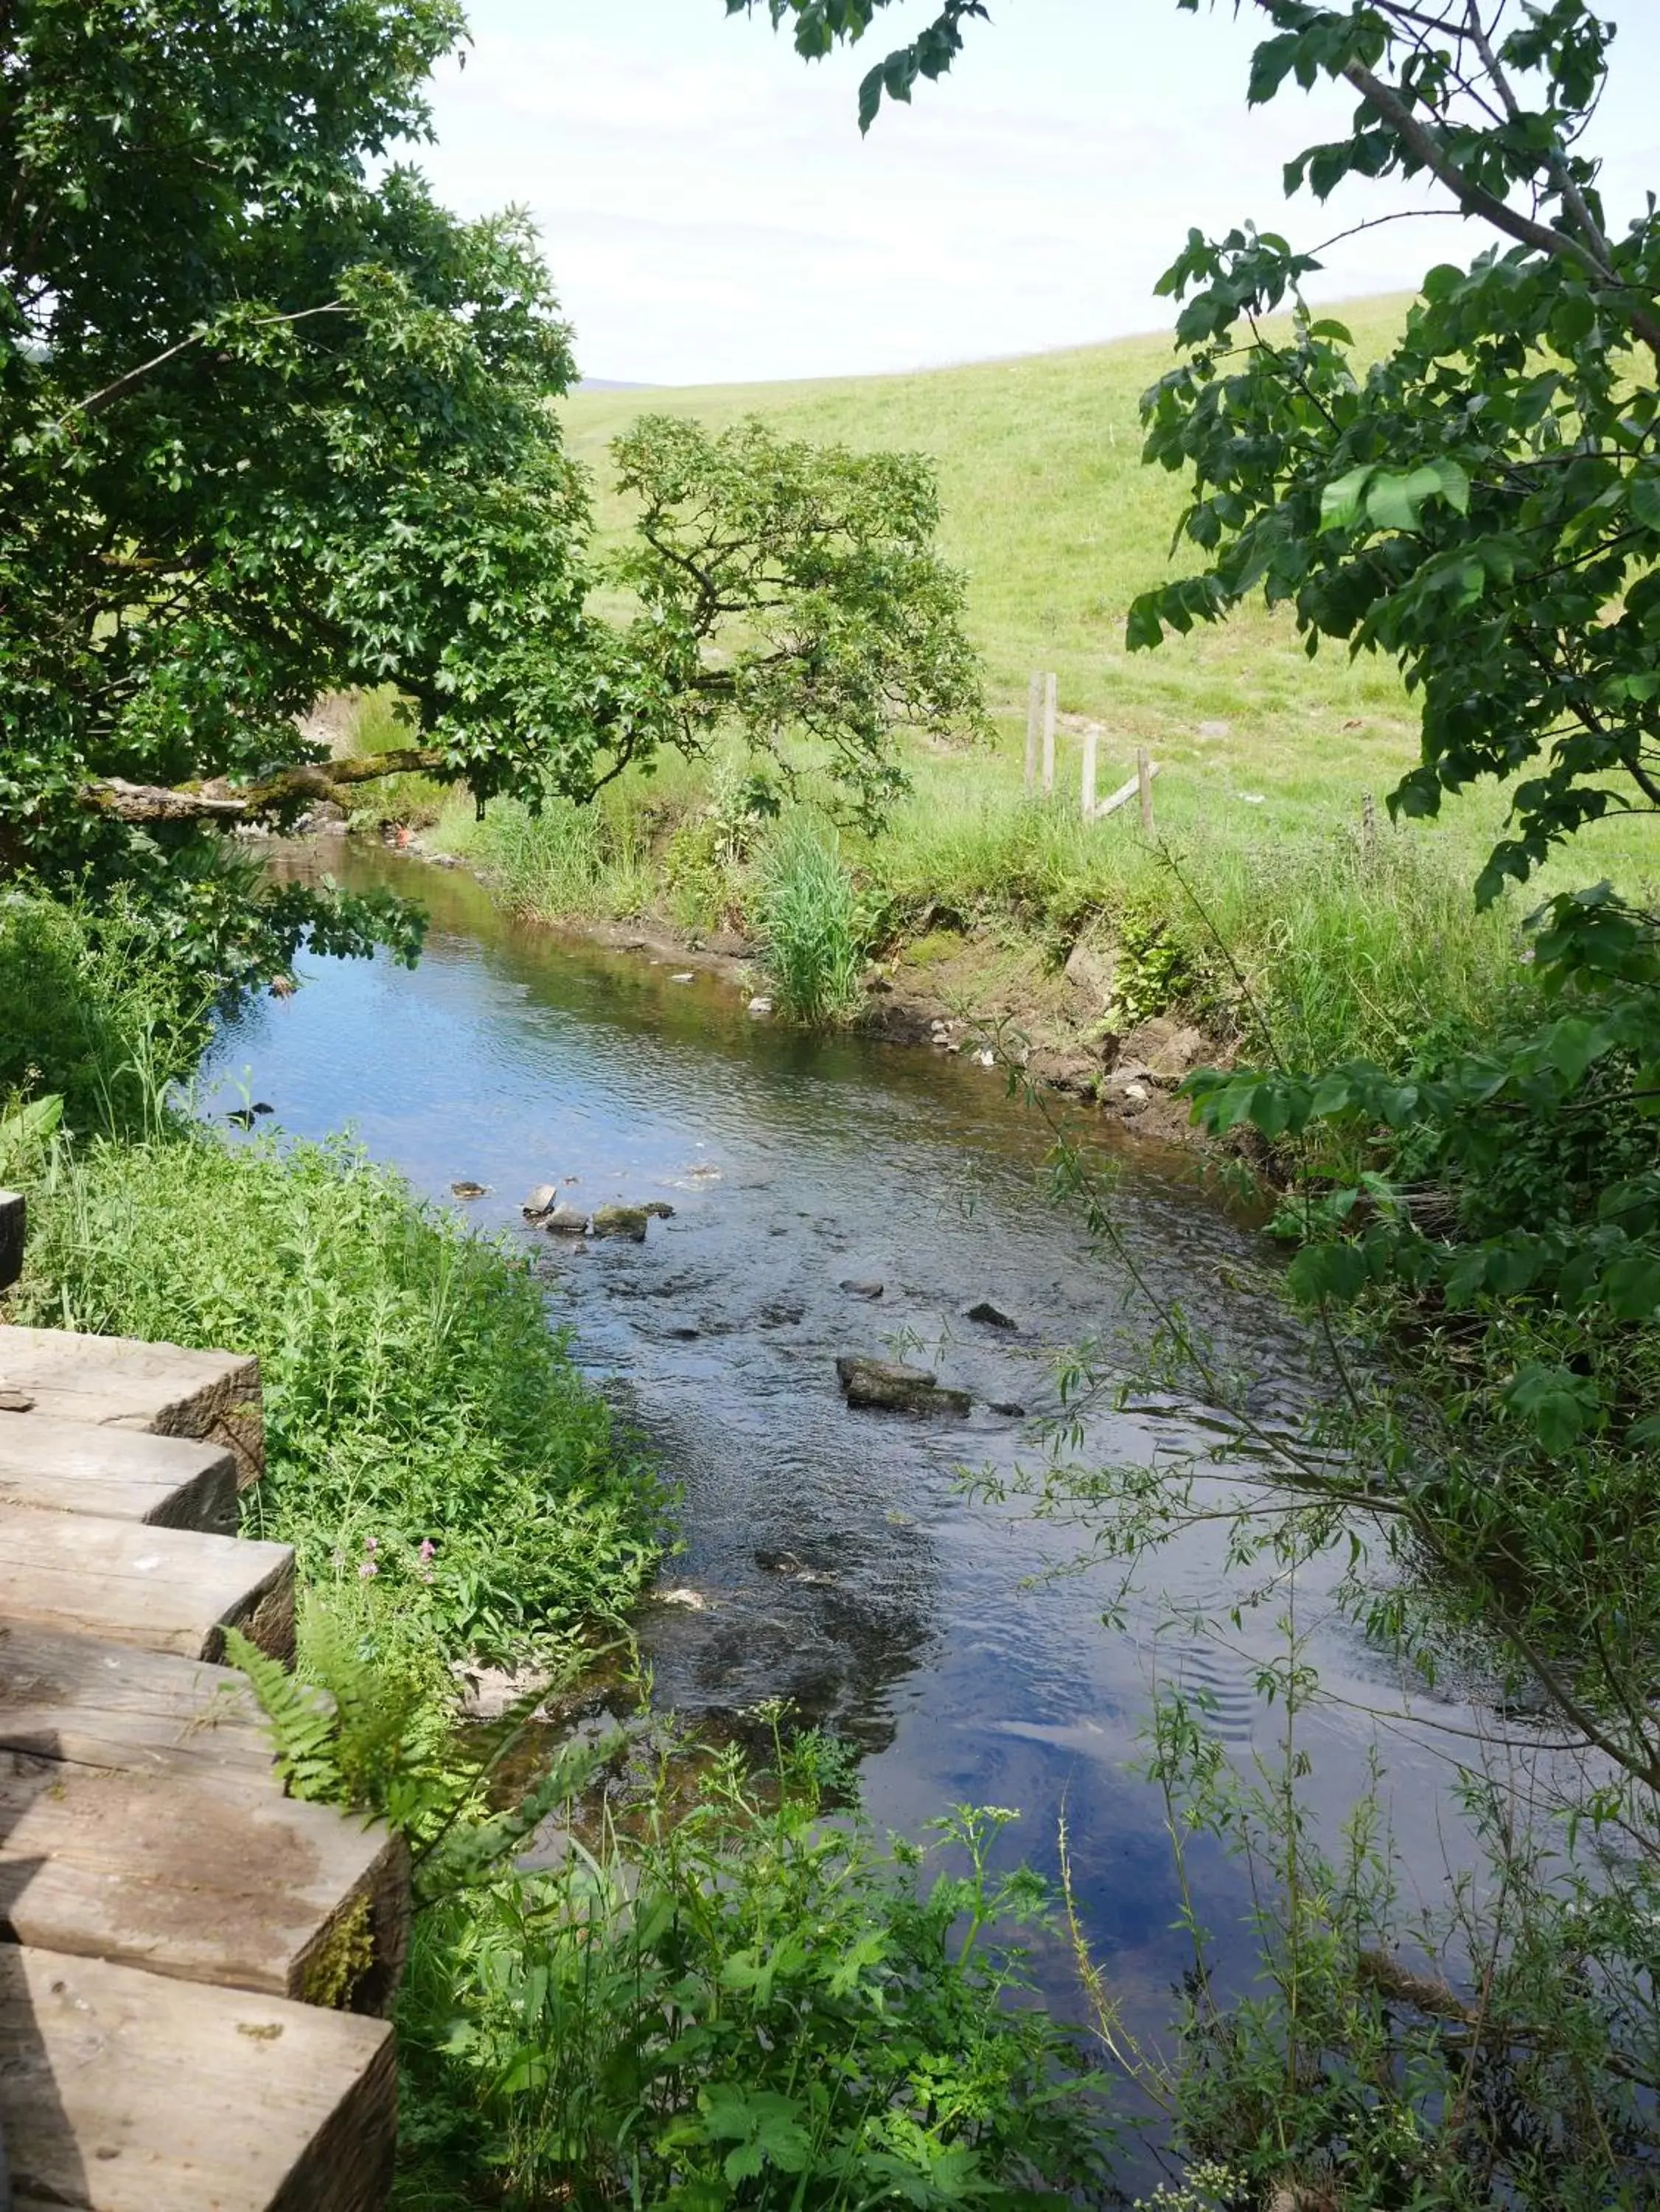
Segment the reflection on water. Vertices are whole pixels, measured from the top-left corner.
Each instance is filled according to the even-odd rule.
[[[1184,1956],[1161,1801],[1130,1767],[1156,1673],[1206,1692],[1218,1730],[1242,1753],[1279,1725],[1254,1698],[1254,1667],[1278,1647],[1271,1607],[1247,1620],[1230,1646],[1154,1635],[1167,1607],[1227,1593],[1221,1547],[1195,1534],[1160,1557],[1154,1589],[1121,1631],[1101,1626],[1102,1584],[1087,1576],[1031,1582],[1069,1557],[1074,1540],[1008,1507],[966,1504],[956,1475],[964,1462],[1009,1472],[1034,1448],[1030,1427],[987,1405],[1057,1411],[1050,1356],[1084,1339],[1125,1334],[1124,1364],[1148,1324],[1141,1295],[1040,1194],[1045,1129],[992,1073],[942,1057],[845,1039],[810,1039],[750,1018],[730,983],[505,924],[467,878],[405,863],[354,858],[353,876],[381,872],[429,903],[433,923],[421,967],[317,962],[296,998],[257,1006],[224,1035],[210,1074],[221,1113],[248,1086],[289,1132],[317,1136],[345,1126],[436,1198],[465,1177],[491,1187],[468,1218],[527,1237],[552,1274],[548,1302],[585,1364],[623,1399],[684,1495],[684,1550],[666,1578],[701,1595],[706,1607],[653,1604],[642,1624],[660,1701],[688,1714],[730,1714],[781,1694],[864,1747],[867,1801],[879,1821],[914,1831],[954,1801],[1021,1807],[1013,1848],[1051,1868],[1063,1805],[1088,1924],[1133,2021],[1163,2019]],[[1188,1161],[1127,1151],[1117,1210],[1155,1296],[1184,1303],[1272,1401],[1295,1405],[1305,1347],[1271,1292],[1253,1289],[1253,1243],[1197,1187]],[[1326,1680],[1355,1706],[1309,1721],[1305,1735],[1329,1802],[1341,1810],[1361,1786],[1372,1726],[1363,1709],[1393,1694],[1311,1577],[1297,1602]],[[835,1382],[837,1352],[922,1358],[977,1401],[966,1423],[936,1425],[848,1411]],[[642,1246],[605,1243],[579,1254],[522,1226],[518,1201],[535,1184],[567,1181],[573,1201],[663,1200],[675,1209]],[[1390,1751],[1400,1837],[1426,1882],[1440,1875],[1443,1760],[1411,1734]],[[1148,1462],[1200,1439],[1203,1409],[1166,1402],[1150,1413],[1091,1408],[1083,1449],[1092,1460]],[[1236,1926],[1245,1901],[1239,1870],[1205,1850],[1189,1867],[1212,1926]],[[1017,1323],[1008,1332],[965,1317],[986,1299]],[[1051,1995],[1071,2002],[1058,1957]],[[1244,1971],[1243,1937],[1222,1952]]]

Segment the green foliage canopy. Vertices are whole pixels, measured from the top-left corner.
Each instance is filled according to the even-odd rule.
[[[591,612],[587,488],[563,451],[555,404],[574,377],[570,343],[534,233],[520,211],[463,223],[440,209],[406,154],[429,133],[427,75],[464,33],[451,0],[257,0],[208,11],[158,0],[119,11],[21,0],[0,87],[0,867],[102,891],[136,882],[168,908],[172,949],[234,981],[283,965],[308,930],[348,951],[386,933],[412,948],[392,911],[259,888],[218,834],[258,813],[278,820],[367,778],[414,767],[490,796],[577,798],[706,720],[706,685],[689,714],[676,687],[687,671],[659,632],[623,634]],[[411,745],[372,761],[328,763],[296,724],[321,691],[357,684],[396,686],[412,720]],[[849,758],[885,744],[865,702],[847,736]],[[910,482],[894,485],[906,529],[917,512]]]
[[[919,455],[868,453],[781,438],[757,417],[712,436],[694,422],[651,415],[612,447],[620,487],[639,501],[635,538],[617,562],[617,574],[642,607],[626,642],[640,665],[656,667],[688,750],[700,749],[724,719],[736,714],[757,746],[777,752],[786,728],[814,738],[867,820],[875,817],[904,786],[888,736],[900,723],[942,734],[980,719],[979,665],[964,635],[965,582],[935,551],[940,507],[931,465]]]

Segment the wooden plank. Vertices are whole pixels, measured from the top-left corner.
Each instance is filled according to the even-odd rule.
[[[0,1753],[245,1790],[277,1789],[269,1735],[245,1678],[233,1669],[14,1620],[0,1620]]]
[[[1024,787],[1028,798],[1034,795],[1038,787],[1039,734],[1042,713],[1043,679],[1040,674],[1033,672],[1029,680],[1024,763]]]
[[[1139,761],[1137,774],[1101,802],[1096,809],[1096,819],[1105,818],[1139,796],[1142,788]],[[1149,760],[1146,769],[1148,782],[1160,772],[1160,763]]]
[[[238,1526],[236,1461],[229,1450],[216,1443],[94,1425],[32,1412],[0,1416],[0,1504],[23,1504],[231,1535]]]
[[[27,1220],[26,1201],[22,1194],[0,1189],[0,1291],[9,1288],[21,1278],[23,1266]]]
[[[209,1440],[233,1451],[241,1487],[257,1480],[264,1462],[258,1362],[248,1356],[70,1332],[0,1326],[0,1385],[33,1396],[36,1413],[76,1421]]]
[[[258,1646],[285,1660],[293,1656],[294,1628],[294,1553],[288,1547],[18,1506],[0,1507],[0,1616],[72,1632],[83,1632],[191,1659],[219,1660],[226,1625],[235,1625]]]
[[[1052,797],[1055,783],[1056,740],[1057,713],[1057,677],[1051,672],[1045,678],[1042,722],[1042,787],[1045,798]]]
[[[16,2212],[48,2206],[79,2212],[380,2212],[390,2190],[396,2132],[396,2075],[391,2029],[379,2021],[151,1976],[119,1965],[0,1947],[0,2119],[10,2160]]]
[[[395,1990],[407,1946],[409,1885],[407,1850],[383,1827],[346,1820],[336,1809],[267,1793],[227,1794],[179,1782],[33,1760],[0,1773],[0,1935],[38,1949],[106,1958],[157,1973],[353,2009],[379,2009]]]

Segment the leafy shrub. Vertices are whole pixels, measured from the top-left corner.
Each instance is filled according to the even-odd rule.
[[[1045,1899],[1033,1875],[992,1876],[986,1855],[1008,1814],[961,1808],[936,1824],[926,1850],[901,1844],[884,1857],[857,1815],[824,1820],[809,1740],[782,1758],[778,1798],[747,1784],[734,1757],[716,1767],[691,1811],[671,1812],[655,1792],[629,1840],[611,1832],[597,1853],[574,1847],[558,1872],[497,1886],[427,1917],[420,1928],[402,2028],[417,2078],[465,2077],[480,2118],[470,2151],[498,2171],[511,2203],[696,2208],[889,2206],[1007,2208],[1106,2201],[1101,2108],[1073,2039],[1018,2000],[1028,1986],[1021,1954],[991,1931],[1034,1920]],[[967,1865],[962,1874],[923,1870],[944,1853]]]
[[[798,814],[784,828],[764,857],[755,908],[765,969],[783,1011],[797,1020],[818,1025],[847,1018],[861,1002],[860,976],[873,939],[873,920],[830,833]]]
[[[152,945],[106,916],[100,927],[84,914],[43,897],[15,890],[0,901],[0,1097],[56,1096],[63,1099],[64,1120],[74,1129],[121,1129],[142,1119],[154,1078],[181,1071],[201,1031],[187,1019],[178,986],[170,983]]]
[[[1198,980],[1198,964],[1166,915],[1133,907],[1117,918],[1111,1009],[1112,1019],[1127,1030],[1172,1007]]]
[[[338,1589],[364,1609],[366,1634],[433,1653],[521,1656],[527,1643],[622,1608],[648,1580],[655,1558],[658,1494],[549,1327],[536,1283],[524,1263],[415,1201],[403,1182],[347,1145],[227,1147],[188,1125],[129,1145],[99,1140],[60,1160],[39,1195],[21,1318],[257,1353],[264,1383],[269,1468],[246,1504],[251,1532],[294,1543],[306,1582]]]

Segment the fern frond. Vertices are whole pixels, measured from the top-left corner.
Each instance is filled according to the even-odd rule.
[[[226,1656],[246,1677],[266,1721],[277,1769],[289,1794],[300,1799],[342,1802],[340,1767],[336,1753],[336,1716],[326,1694],[294,1677],[279,1661],[256,1647],[236,1627],[227,1627],[224,1638]]]

